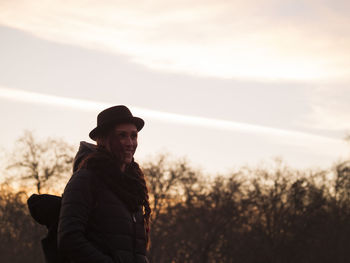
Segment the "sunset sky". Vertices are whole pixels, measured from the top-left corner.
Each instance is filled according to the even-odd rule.
[[[226,172],[243,165],[254,165],[279,156],[289,165],[297,168],[330,167],[333,163],[350,157],[350,145],[343,140],[350,130],[350,2],[333,0],[285,1],[270,0],[222,1],[120,1],[102,0],[98,1],[0,0],[0,108],[1,128],[0,147],[9,150],[25,129],[33,130],[38,138],[61,137],[76,147],[81,140],[89,141],[88,132],[95,127],[97,113],[106,107],[118,104],[126,104],[135,115],[143,118],[147,124],[140,134],[139,148],[136,157],[141,162],[161,153],[170,153],[175,157],[187,157],[192,164],[208,172]]]

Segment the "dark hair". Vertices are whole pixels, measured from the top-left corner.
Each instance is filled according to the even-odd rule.
[[[127,174],[131,173],[132,174],[137,174],[138,176],[138,182],[142,187],[143,193],[142,191],[143,204],[142,202],[143,210],[144,222],[146,233],[147,248],[149,248],[150,242],[150,223],[151,209],[149,201],[149,197],[147,183],[144,174],[137,163],[133,161],[127,168],[126,171]]]

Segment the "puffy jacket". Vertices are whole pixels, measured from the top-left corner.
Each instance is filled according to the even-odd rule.
[[[143,215],[141,207],[138,212],[132,213],[128,210],[125,204],[92,172],[82,168],[81,170],[74,172],[64,191],[61,208],[58,231],[58,248],[75,263],[143,263],[148,262],[146,255],[146,237],[143,220]],[[83,156],[94,150],[93,145],[82,142],[75,160],[74,168],[76,171],[77,163],[81,161]]]

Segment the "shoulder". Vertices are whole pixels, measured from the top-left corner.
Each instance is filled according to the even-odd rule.
[[[91,180],[91,178],[92,178],[94,174],[93,171],[92,171],[84,168],[79,170],[75,172],[74,172],[70,180],[70,181],[75,180]]]
[[[65,197],[74,197],[78,195],[88,196],[91,195],[92,189],[95,185],[95,176],[93,172],[89,170],[85,169],[80,169],[72,175],[64,190],[63,197],[65,200]]]
[[[91,182],[95,176],[93,172],[87,169],[81,169],[77,171],[73,173],[73,174],[68,182],[67,186],[73,184],[79,184],[77,185],[83,184],[83,185]]]

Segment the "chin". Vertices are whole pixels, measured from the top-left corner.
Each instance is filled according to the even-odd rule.
[[[123,162],[127,165],[131,164],[132,160],[133,159],[127,159]]]

